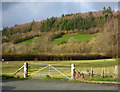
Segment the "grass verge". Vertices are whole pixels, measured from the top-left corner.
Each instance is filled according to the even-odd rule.
[[[120,80],[117,78],[92,78],[88,79],[85,80],[89,81],[105,81],[116,82],[120,82]]]

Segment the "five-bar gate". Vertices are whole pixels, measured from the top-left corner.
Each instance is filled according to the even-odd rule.
[[[63,65],[49,64],[34,64],[28,63],[30,64],[25,64],[28,65],[28,69],[25,69],[25,74],[28,74],[25,76],[30,76],[30,77],[39,79],[47,77],[54,78],[63,78],[72,79],[74,75],[74,64],[68,65]]]

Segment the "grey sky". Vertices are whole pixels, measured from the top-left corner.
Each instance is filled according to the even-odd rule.
[[[111,9],[118,10],[118,3],[116,2],[86,2],[82,3],[84,2],[2,2],[2,26],[9,26],[7,27],[14,26],[16,24],[22,24],[30,22],[33,20],[38,21],[54,16],[55,16],[59,17],[60,16],[64,13],[64,14],[73,13],[82,12],[95,11],[102,10],[104,6],[107,7],[109,6],[113,8]]]

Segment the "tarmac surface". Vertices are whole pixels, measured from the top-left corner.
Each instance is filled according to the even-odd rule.
[[[84,83],[77,83],[66,81],[60,81],[56,80],[58,81],[54,81],[38,80],[3,80],[2,83],[2,90],[118,90],[118,85],[114,84],[100,84]]]

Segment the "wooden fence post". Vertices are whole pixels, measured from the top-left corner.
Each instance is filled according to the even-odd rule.
[[[28,63],[24,63],[24,78],[27,78],[28,76]]]
[[[106,69],[104,67],[104,76],[105,78]]]
[[[105,75],[104,69],[103,67],[101,76],[104,78],[104,73]]]
[[[75,75],[75,65],[73,64],[71,64],[71,79],[74,79]]]
[[[91,76],[93,79],[93,67],[91,67]]]
[[[114,76],[116,79],[117,75],[117,66],[115,66],[114,72]]]

